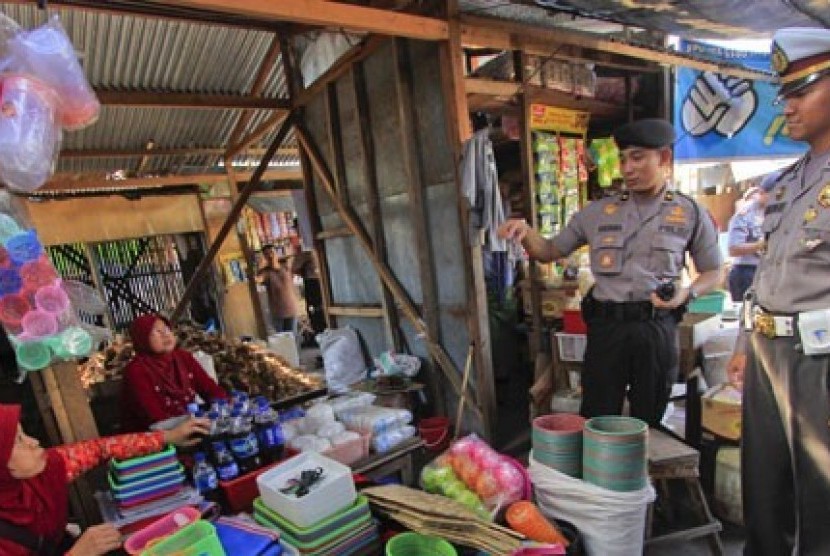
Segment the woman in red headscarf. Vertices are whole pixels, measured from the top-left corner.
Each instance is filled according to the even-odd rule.
[[[123,431],[146,431],[152,423],[187,414],[187,404],[193,402],[197,394],[205,401],[228,397],[227,393],[213,381],[190,353],[176,347],[176,338],[167,320],[160,316],[150,314],[137,317],[130,327],[130,335],[137,355],[126,366],[124,376],[122,414]]]
[[[190,419],[171,430],[146,433],[130,434],[91,440],[44,450],[37,440],[25,434],[19,425],[20,405],[0,405],[0,553],[4,556],[18,556],[67,554],[71,556],[98,556],[119,548],[121,535],[112,525],[104,524],[91,527],[73,543],[66,534],[68,493],[68,485],[81,474],[110,458],[125,459],[142,456],[162,450],[169,443],[183,446],[192,445],[200,440],[193,435],[208,433],[209,421],[202,419]]]

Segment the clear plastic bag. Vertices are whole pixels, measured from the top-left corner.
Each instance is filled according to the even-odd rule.
[[[2,90],[0,90],[0,179],[11,189],[26,192],[34,191],[43,185],[52,173],[59,149],[61,138],[61,130],[56,120],[58,98],[53,89],[38,79],[27,75],[6,73],[2,75]]]
[[[4,265],[0,270],[0,323],[5,329],[15,351],[18,367],[23,371],[39,370],[49,365],[54,358],[69,359],[88,355],[93,346],[93,339],[89,332],[79,324],[75,311],[58,275],[48,258],[34,230],[28,229],[22,212],[15,210],[15,202],[7,191],[0,191],[0,225],[2,229],[2,249],[6,255]]]
[[[7,41],[11,69],[35,76],[57,92],[59,100],[58,107],[58,123],[64,128],[70,130],[79,130],[97,121],[100,110],[100,104],[87,80],[81,67],[74,47],[61,24],[57,15],[53,15],[46,24],[31,30],[19,32]]]

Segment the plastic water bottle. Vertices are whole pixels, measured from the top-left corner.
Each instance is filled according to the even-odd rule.
[[[229,481],[237,478],[240,474],[240,470],[233,456],[227,448],[224,442],[215,442],[213,445],[214,459],[216,466],[216,471],[220,480],[225,481]]]
[[[262,462],[259,452],[259,444],[256,437],[252,431],[250,425],[243,415],[239,411],[235,410],[232,414],[232,426],[229,437],[228,443],[235,458],[238,464],[240,473],[245,474],[257,469],[262,466]]]
[[[218,477],[215,468],[207,461],[205,453],[198,452],[193,455],[195,463],[192,472],[194,485],[197,491],[205,498],[212,501],[217,501],[218,495]]]
[[[282,457],[284,446],[284,437],[277,412],[272,409],[269,402],[265,399],[259,399],[257,410],[254,415],[254,427],[259,440],[260,452],[264,460],[268,463],[279,461]]]
[[[191,417],[195,417],[196,413],[199,411],[199,407],[197,403],[193,402],[189,402],[186,407],[188,413]]]

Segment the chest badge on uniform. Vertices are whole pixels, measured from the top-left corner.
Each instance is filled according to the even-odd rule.
[[[609,204],[604,207],[604,212],[605,214],[610,216],[615,214],[619,208],[617,204]]]
[[[615,237],[617,236],[606,236],[602,238],[602,243],[606,245],[611,245],[615,243],[617,238]]]
[[[672,207],[669,213],[665,218],[666,222],[674,223],[679,224],[686,224],[686,214],[682,206],[677,205],[677,206]]]
[[[818,204],[824,208],[830,207],[830,183],[824,185],[818,196]]]
[[[609,268],[613,267],[614,263],[614,257],[610,254],[605,254],[601,255],[599,262],[600,268]]]
[[[818,216],[818,212],[815,208],[811,206],[805,212],[803,218],[805,223],[810,223]]]

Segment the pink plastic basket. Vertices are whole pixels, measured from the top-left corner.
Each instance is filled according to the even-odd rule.
[[[354,439],[326,450],[321,454],[345,465],[350,465],[369,455],[371,435],[366,433],[361,433],[360,438]]]
[[[183,527],[199,519],[201,515],[197,509],[189,506],[185,506],[169,513],[133,534],[127,540],[124,545],[125,551],[131,555],[137,555],[150,546],[171,535]]]

